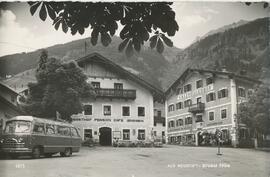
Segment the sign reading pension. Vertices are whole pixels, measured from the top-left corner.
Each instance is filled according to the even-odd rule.
[[[184,99],[190,98],[196,95],[206,93],[213,90],[214,88],[213,84],[211,84],[205,87],[199,88],[193,91],[188,92],[183,94],[178,95],[177,99],[179,100]]]

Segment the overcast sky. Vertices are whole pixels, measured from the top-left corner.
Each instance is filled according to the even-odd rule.
[[[38,49],[79,39],[89,37],[91,32],[88,28],[83,36],[78,34],[74,36],[70,34],[64,34],[61,30],[57,31],[52,27],[52,22],[49,18],[44,22],[40,20],[37,14],[35,16],[31,16],[28,5],[26,2],[21,3],[13,2],[5,5],[0,4],[0,56],[16,53],[27,52]],[[176,47],[180,48],[184,48],[191,44],[198,36],[202,36],[209,31],[240,20],[248,20],[248,21],[263,17],[269,16],[269,9],[264,9],[262,4],[260,3],[247,6],[243,3],[229,2],[175,2],[172,7],[176,13],[176,19],[180,28],[176,35],[172,39]]]

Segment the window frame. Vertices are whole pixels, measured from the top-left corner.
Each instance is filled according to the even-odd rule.
[[[91,115],[92,117],[93,113],[93,104],[91,104],[85,103],[87,104],[83,104],[83,114],[87,116],[90,116]],[[85,111],[84,106],[91,106],[91,114],[85,114]]]
[[[145,107],[146,106],[137,106],[137,116],[140,117],[145,117],[146,113],[146,112],[145,109],[146,110]],[[143,115],[139,115],[139,108],[144,108],[144,113]]]
[[[122,139],[125,140],[130,140],[130,137],[131,133],[130,129],[124,128],[122,130]],[[125,133],[123,132],[126,130],[128,130],[128,138],[125,137]]]
[[[213,122],[211,121],[215,121],[215,111],[208,111],[208,121]],[[213,113],[213,120],[210,120],[210,113]]]
[[[228,118],[228,113],[227,108],[224,108],[220,109],[220,117],[221,119],[225,119]],[[224,111],[225,109],[226,117],[222,118],[222,111]]]
[[[196,79],[196,83],[195,86],[196,84],[196,89],[203,88],[203,80],[201,79],[197,80]],[[200,82],[201,80],[201,87],[198,87],[198,82]]]
[[[184,87],[183,92],[184,93],[191,92],[192,90],[192,85],[193,84],[189,83],[185,85],[184,85],[183,89]],[[186,88],[189,84],[190,86],[190,90],[186,90]]]
[[[122,117],[130,117],[131,115],[131,106],[129,105],[122,105],[121,108],[122,115],[121,113]],[[129,108],[129,115],[124,115],[124,109],[123,111],[124,107]]]
[[[216,93],[213,91],[209,92],[206,94],[206,102],[212,102],[216,100]],[[213,94],[213,100],[208,99],[208,95],[211,95],[209,94]],[[210,97],[209,96],[209,98],[210,98]]]
[[[103,116],[112,116],[112,105],[110,104],[102,104],[102,110]],[[104,109],[105,106],[110,106],[110,114],[105,114]]]

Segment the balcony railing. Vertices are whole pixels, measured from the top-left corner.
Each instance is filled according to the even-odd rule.
[[[193,113],[197,113],[202,112],[205,110],[205,104],[203,103],[196,103],[198,104],[194,104],[189,107],[188,111]]]
[[[136,99],[136,90],[120,89],[116,89],[100,88],[96,88],[95,90],[97,98],[98,97],[108,98],[112,98],[129,99]]]

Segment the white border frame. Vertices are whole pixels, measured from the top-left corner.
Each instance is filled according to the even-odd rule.
[[[82,112],[84,116],[93,116],[94,112],[94,104],[92,103],[83,103],[83,106],[87,105],[91,105],[92,107],[92,114],[90,115],[85,115],[84,109],[83,111],[84,112]]]
[[[146,116],[146,106],[144,105],[137,105],[136,108],[137,108],[136,113],[137,117],[140,118],[145,118]],[[138,108],[140,107],[144,107],[144,116],[139,116],[138,113]],[[158,113],[158,110],[155,108],[153,107],[154,112],[155,110],[156,109]]]

